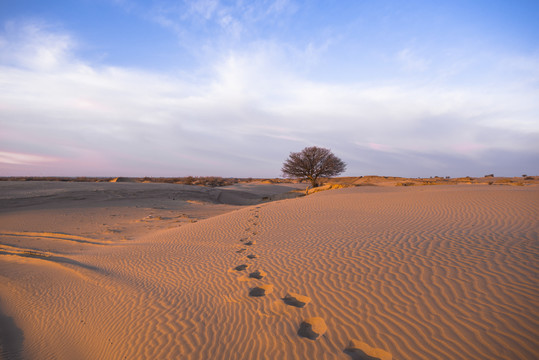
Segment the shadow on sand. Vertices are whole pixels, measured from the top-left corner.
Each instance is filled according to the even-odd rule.
[[[22,331],[15,323],[12,317],[6,315],[0,310],[0,359],[5,360],[19,360],[23,359],[22,353],[23,351],[23,346],[24,336]]]
[[[361,350],[357,349],[347,349],[343,352],[350,356],[351,360],[380,360],[380,358],[367,355],[366,353]]]

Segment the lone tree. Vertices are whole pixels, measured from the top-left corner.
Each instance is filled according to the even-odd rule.
[[[319,177],[328,177],[337,176],[346,170],[346,164],[332,153],[329,149],[314,146],[305,148],[300,152],[294,152],[290,153],[289,158],[285,161],[281,170],[284,176],[291,178],[308,179],[311,183],[313,188],[318,186],[317,181]]]

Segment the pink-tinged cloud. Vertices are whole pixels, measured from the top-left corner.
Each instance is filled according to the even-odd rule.
[[[370,142],[368,145],[369,148],[377,151],[390,152],[394,152],[395,150],[391,147],[387,145]]]
[[[0,163],[15,165],[34,165],[45,162],[54,162],[59,160],[53,157],[31,154],[20,153],[0,151]]]

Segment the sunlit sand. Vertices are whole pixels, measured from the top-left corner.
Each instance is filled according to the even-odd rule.
[[[538,281],[539,247],[539,185],[520,186],[473,184],[422,186],[393,186],[404,181],[386,178],[366,186],[344,187],[297,197],[288,192],[305,189],[305,185],[254,183],[215,188],[169,184],[30,182],[0,182],[0,359],[481,359],[539,359],[539,292]],[[366,185],[367,179],[356,180],[356,185]]]

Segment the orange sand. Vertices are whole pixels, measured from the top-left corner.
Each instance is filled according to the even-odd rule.
[[[240,185],[223,190],[160,184],[97,184],[17,185],[1,183],[0,216],[0,355],[5,358],[46,359],[363,359],[365,354],[379,359],[539,359],[539,289],[538,284],[539,250],[539,186],[512,187],[473,185],[407,187],[357,187],[326,191],[299,198],[256,204],[258,199],[292,190],[284,185]],[[308,318],[323,318],[326,332],[315,340],[297,335],[300,324]],[[301,308],[283,301],[287,292],[310,299]],[[248,296],[253,287],[264,287],[272,290],[261,296]],[[258,269],[266,275],[260,279],[249,276]]]

